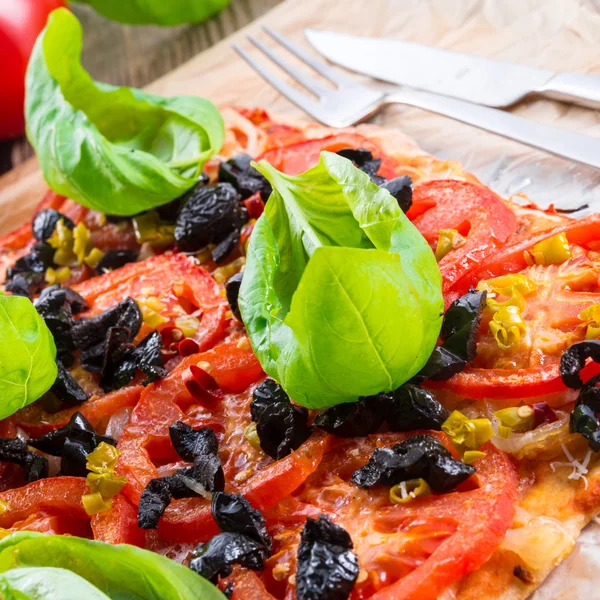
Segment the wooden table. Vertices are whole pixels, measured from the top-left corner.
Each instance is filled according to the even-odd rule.
[[[72,4],[72,9],[82,23],[84,30],[83,63],[94,79],[117,85],[143,87],[262,15],[282,0],[232,0],[230,5],[218,15],[205,23],[164,28],[156,26],[128,26],[107,20],[85,5]],[[0,142],[0,175],[33,155],[33,151],[26,139],[22,137],[8,142]]]

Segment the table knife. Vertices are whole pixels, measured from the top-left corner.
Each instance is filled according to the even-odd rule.
[[[600,108],[600,77],[577,73],[559,72],[470,55],[394,39],[374,38],[313,29],[304,29],[307,39],[317,51],[332,62],[351,70],[381,80],[454,97],[497,108],[505,108],[532,94],[539,95],[592,108]]]

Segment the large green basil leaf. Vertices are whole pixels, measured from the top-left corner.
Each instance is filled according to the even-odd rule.
[[[180,196],[196,183],[204,162],[221,148],[224,136],[223,120],[214,105],[206,99],[188,96],[165,98],[134,89],[120,88],[94,82],[81,65],[82,33],[80,24],[71,12],[63,8],[52,11],[45,29],[38,38],[31,57],[26,76],[26,117],[28,138],[34,147],[46,181],[53,190],[70,198],[85,206],[110,214],[132,215],[168,202]]]
[[[35,568],[12,569],[0,575],[0,597],[4,600],[48,600],[52,599],[69,600],[111,600],[104,594],[84,579],[65,569],[51,568]]]
[[[40,398],[53,384],[57,376],[56,349],[53,337],[46,324],[39,315],[29,299],[21,296],[7,296],[0,293],[0,419],[6,418],[18,410]]]
[[[30,532],[18,532],[0,541],[0,574],[17,568],[50,567],[69,570],[87,581],[104,594],[113,600],[225,600],[224,595],[209,582],[188,568],[156,553],[125,544],[114,545],[72,536],[46,535]]]
[[[130,24],[155,24],[165,26],[170,26],[185,23],[196,23],[204,21],[217,13],[229,4],[229,0],[76,0],[92,6],[97,12],[110,19]]]
[[[287,176],[263,161],[256,167],[270,182],[274,190],[251,236],[239,299],[240,310],[254,350],[266,372],[278,381],[294,400],[307,407],[321,408],[340,403],[356,401],[358,397],[396,389],[422,368],[433,350],[440,330],[443,305],[440,274],[434,254],[425,240],[400,209],[391,195],[371,182],[369,177],[340,156],[323,151],[319,165],[301,175]]]

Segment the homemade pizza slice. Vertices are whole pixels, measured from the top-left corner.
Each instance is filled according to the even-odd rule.
[[[381,599],[408,600],[527,597],[570,552],[580,531],[600,510],[600,432],[597,376],[600,372],[600,216],[574,219],[551,208],[543,211],[519,198],[504,200],[453,161],[434,159],[399,131],[368,125],[341,130],[276,122],[263,109],[223,109],[226,128],[222,152],[208,161],[198,184],[182,198],[131,217],[106,216],[49,191],[29,223],[0,239],[0,256],[6,293],[30,297],[56,340],[58,379],[47,394],[0,422],[0,526],[4,535],[19,531],[67,534],[113,543],[132,543],[182,562],[238,600]],[[347,159],[339,186],[351,195],[360,184],[371,196],[385,189],[431,247],[439,268],[443,297],[441,335],[431,356],[411,381],[395,389],[319,410],[294,403],[278,381],[265,376],[257,342],[243,325],[245,291],[239,287],[258,242],[248,248],[271,194],[286,195],[282,180],[299,187],[299,176],[318,164],[323,151]],[[265,179],[250,163],[262,160],[281,173]],[[317,209],[327,190],[316,183],[311,197]],[[411,342],[391,325],[386,335],[405,345]],[[318,235],[326,235],[317,211],[312,215]]]

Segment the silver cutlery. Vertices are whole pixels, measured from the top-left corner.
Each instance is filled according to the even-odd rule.
[[[247,37],[263,54],[287,73],[305,92],[288,83],[264,66],[245,50],[234,43],[233,47],[252,68],[284,96],[319,122],[332,127],[347,127],[365,120],[387,105],[400,104],[416,107],[445,116],[565,158],[595,167],[600,169],[600,140],[516,116],[506,112],[465,101],[424,91],[404,88],[392,93],[384,93],[355,82],[328,65],[316,59],[278,33],[267,27],[262,27],[268,35],[331,83],[333,87],[328,86],[291,65],[280,54],[252,36]]]
[[[509,106],[530,95],[537,95],[594,108],[600,108],[600,77],[578,73],[558,72],[446,50],[394,39],[376,38],[305,28],[305,35],[311,44],[319,53],[332,62],[351,70],[377,79],[462,99],[475,103],[500,108]]]

